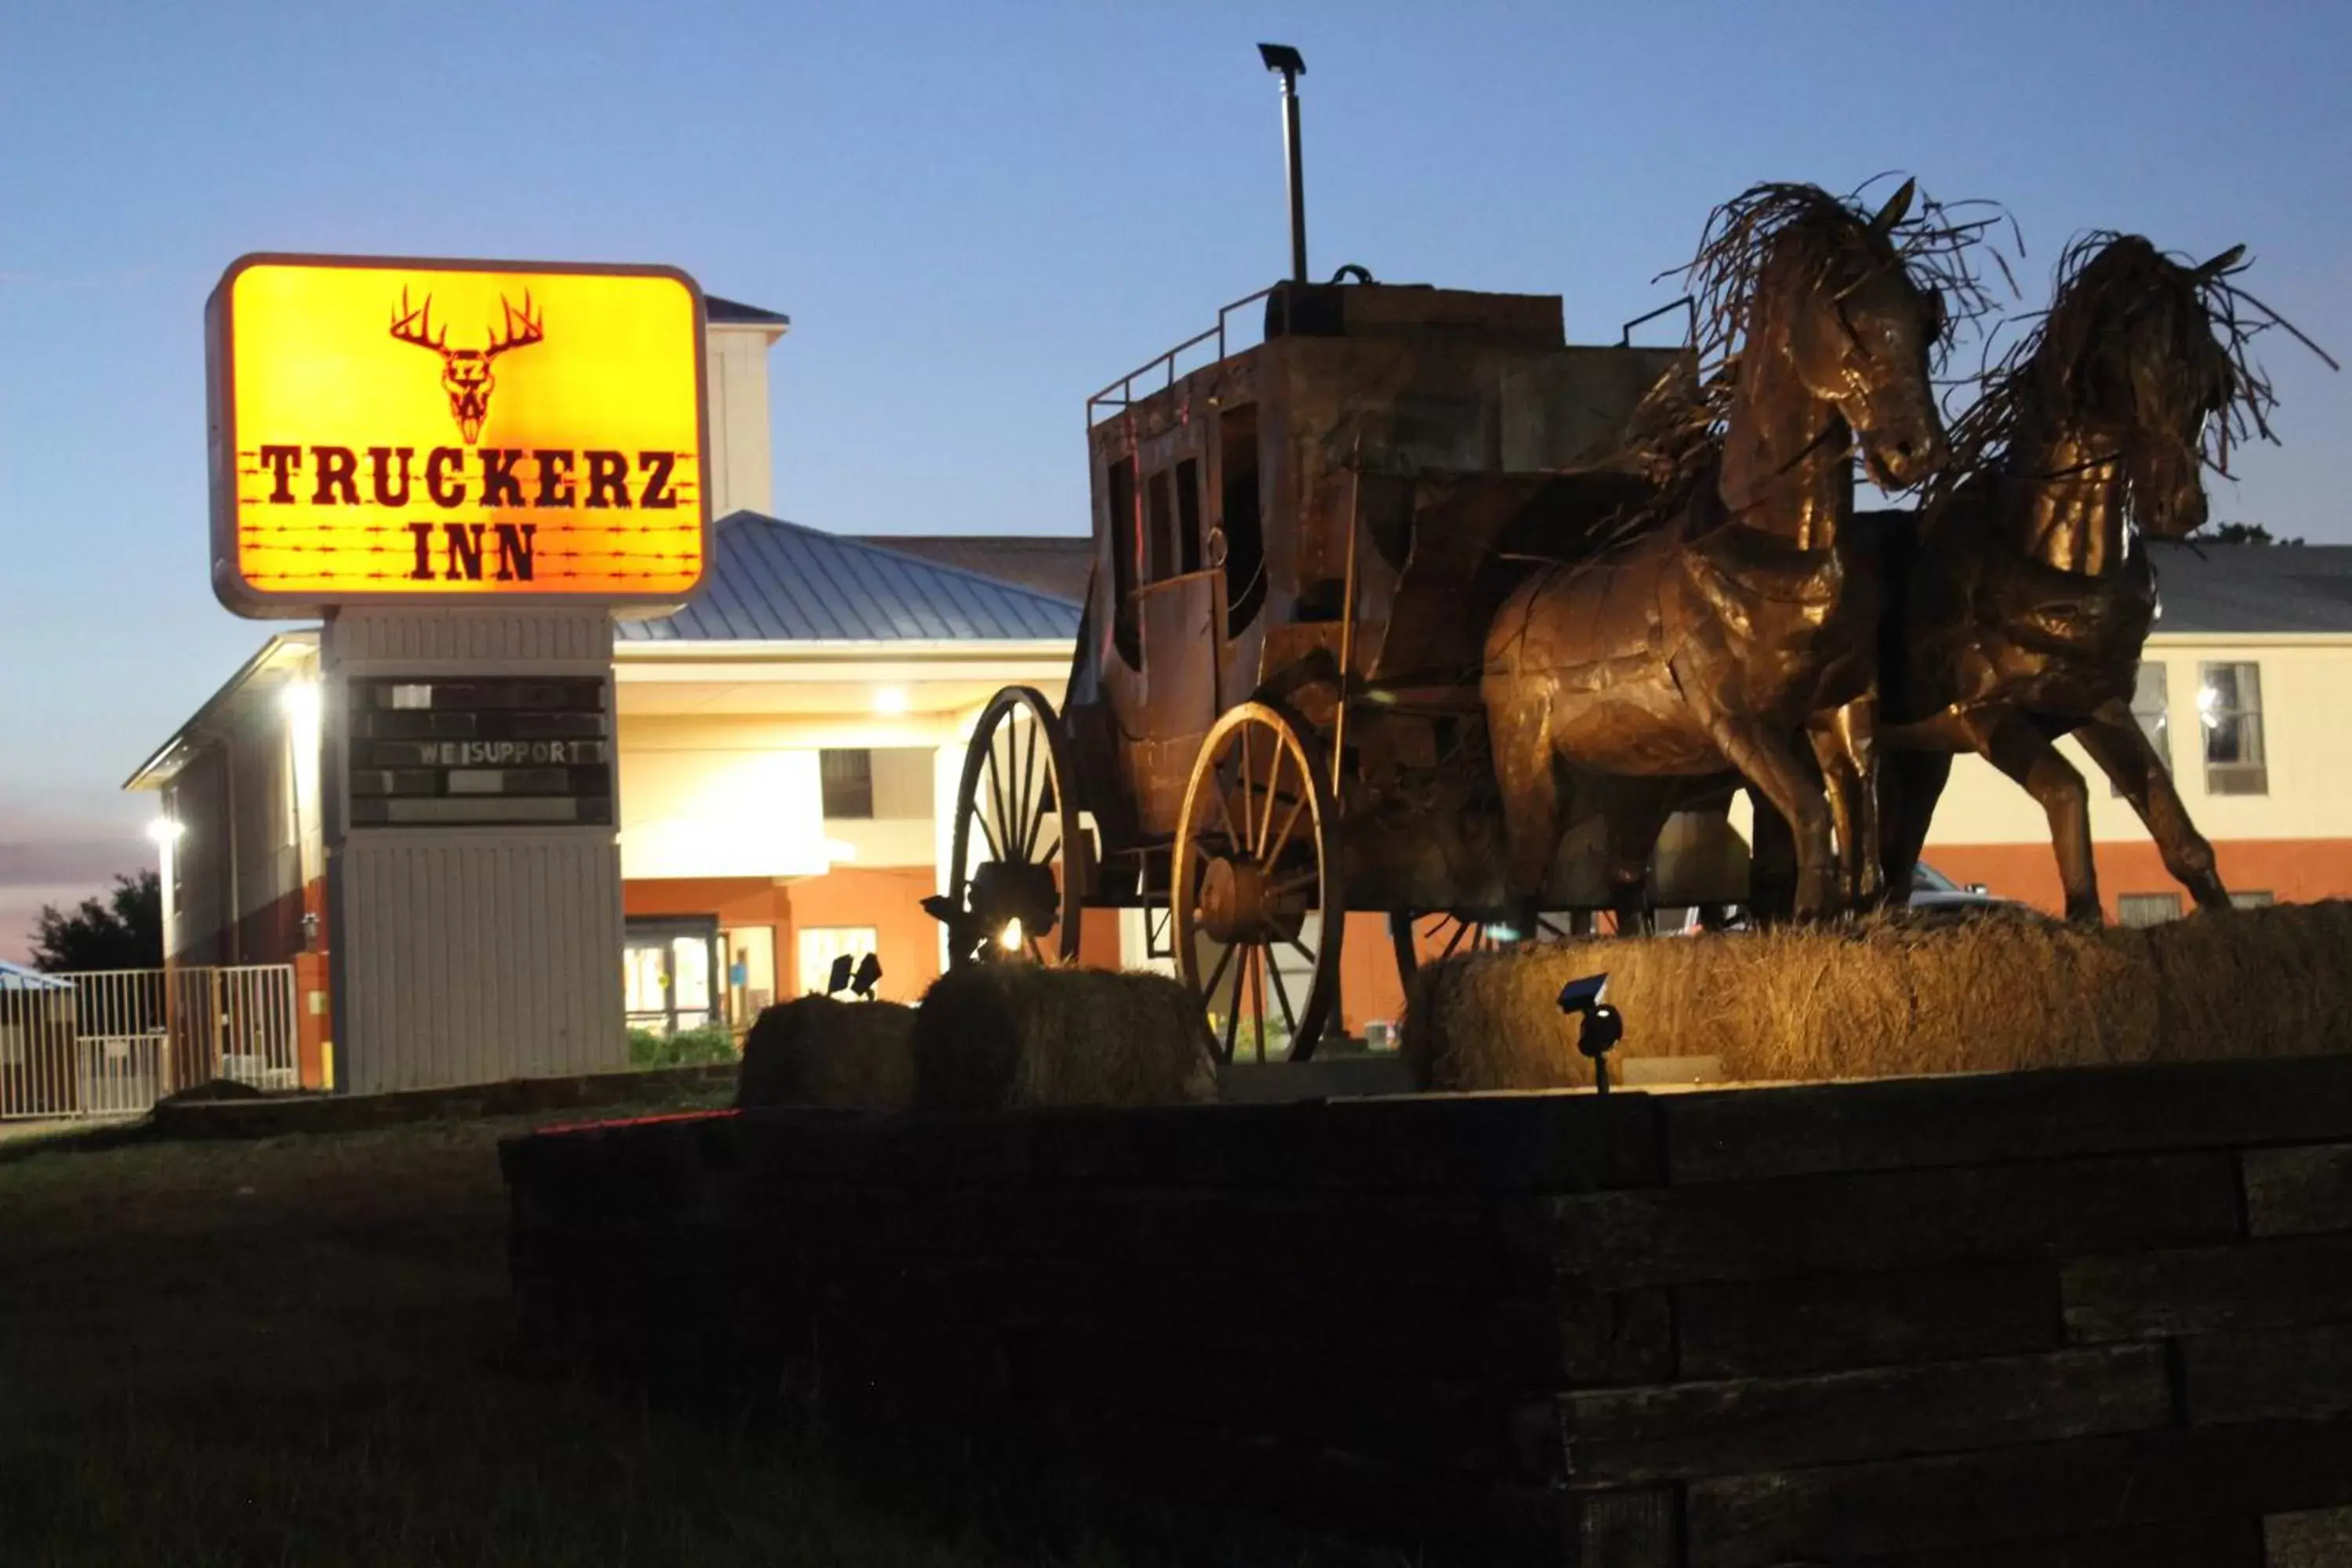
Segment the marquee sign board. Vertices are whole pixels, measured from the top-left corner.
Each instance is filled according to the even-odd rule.
[[[709,543],[703,299],[692,279],[672,268],[256,255],[232,264],[207,303],[214,584],[226,607],[252,617],[308,616],[341,605],[581,601],[674,604],[700,584]]]
[[[346,714],[349,820],[352,826],[392,827],[611,826],[614,823],[613,749],[606,680],[593,677],[371,677],[352,681]]]

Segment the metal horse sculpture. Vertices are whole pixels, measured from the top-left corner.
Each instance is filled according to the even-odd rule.
[[[1882,864],[1891,902],[1902,903],[1955,752],[1974,751],[2023,786],[2047,812],[2070,920],[2100,920],[2084,778],[2053,745],[2071,731],[2145,821],[2168,868],[2206,909],[2229,905],[2210,844],[2196,831],[2165,766],[2129,710],[2137,661],[2156,613],[2156,582],[2145,550],[2133,549],[2132,532],[2179,539],[2206,521],[2203,467],[2225,472],[2229,440],[2267,431],[2270,387],[2246,357],[2242,306],[2285,325],[2227,281],[2241,264],[2242,246],[2193,267],[2166,257],[2140,237],[2095,233],[2069,247],[2052,308],[1988,379],[1982,397],[1954,431],[1959,457],[1925,500],[1907,571],[1890,554],[1890,612],[1882,658]]]
[[[1914,190],[1907,182],[1874,216],[1811,185],[1759,185],[1716,212],[1694,271],[1715,321],[1721,434],[1658,525],[1599,557],[1545,569],[1507,598],[1488,635],[1482,688],[1501,792],[1513,896],[1530,900],[1543,882],[1568,820],[1596,812],[1605,824],[1607,878],[1621,931],[1646,928],[1645,862],[1672,810],[1740,773],[1794,826],[1800,861],[1795,912],[1816,917],[1834,907],[1832,825],[1846,844],[1875,842],[1868,732],[1878,612],[1877,574],[1853,560],[1851,452],[1857,440],[1875,477],[1893,487],[1920,483],[1944,461],[1948,446],[1929,370],[1947,327],[1937,268],[1896,243]]]

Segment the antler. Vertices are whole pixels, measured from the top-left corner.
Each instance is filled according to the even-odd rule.
[[[422,306],[413,310],[409,309],[407,291],[404,286],[400,305],[394,314],[390,331],[396,340],[446,354],[446,328],[443,329],[437,340],[433,337],[429,315],[431,298],[429,292]]]
[[[543,339],[542,319],[532,317],[530,293],[527,290],[521,309],[519,312],[502,295],[500,300],[504,320],[502,328],[493,331],[484,353],[485,360],[507,351],[538,342]],[[517,330],[518,321],[521,330]]]

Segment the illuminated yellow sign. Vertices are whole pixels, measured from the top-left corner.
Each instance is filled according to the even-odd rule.
[[[305,615],[331,605],[507,598],[677,601],[700,584],[709,541],[701,294],[674,269],[252,256],[232,266],[208,302],[215,589],[227,606],[247,616]]]

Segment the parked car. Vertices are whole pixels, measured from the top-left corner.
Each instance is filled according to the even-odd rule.
[[[1923,861],[1916,865],[1908,908],[1916,913],[1955,918],[1976,914],[2039,914],[2029,906],[1990,894],[1985,884],[1958,884]],[[1679,921],[1660,921],[1660,929],[1688,934],[1703,930],[1696,908],[1682,910]],[[1748,923],[1745,910],[1733,905],[1725,930],[1745,930]]]

